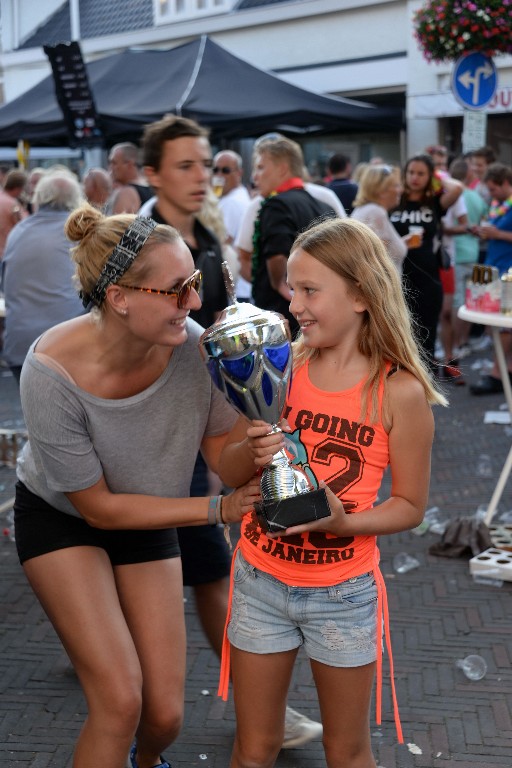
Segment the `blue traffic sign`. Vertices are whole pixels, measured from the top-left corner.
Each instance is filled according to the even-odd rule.
[[[474,52],[466,56],[459,58],[455,64],[452,76],[452,89],[455,96],[461,105],[467,109],[479,110],[483,108],[492,100],[497,88],[497,72],[493,60],[489,57],[479,52]]]

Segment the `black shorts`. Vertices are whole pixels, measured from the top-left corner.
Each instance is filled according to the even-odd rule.
[[[91,527],[83,518],[73,516],[55,509],[41,498],[30,491],[22,482],[18,481],[16,485],[16,496],[14,506],[15,537],[19,559],[22,564],[27,560],[60,549],[77,546],[94,546],[105,550],[113,566],[146,562],[179,557],[180,553],[176,528],[170,528],[155,530],[103,530]]]
[[[181,527],[177,529],[182,559],[183,582],[185,586],[194,586],[214,582],[229,576],[231,563],[231,554],[226,542],[223,531],[220,527],[206,525]],[[208,495],[208,487],[207,466],[200,452],[196,459],[190,491],[190,495],[195,497]]]
[[[229,577],[231,564],[231,553],[227,545],[222,528],[217,526],[202,525],[177,528],[182,560],[183,582],[185,586],[195,586],[212,582]]]

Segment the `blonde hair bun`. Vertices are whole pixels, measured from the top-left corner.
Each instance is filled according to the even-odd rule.
[[[90,236],[97,231],[98,226],[105,218],[101,212],[88,204],[84,204],[71,213],[66,222],[65,227],[65,233],[68,239],[72,242],[80,242]]]

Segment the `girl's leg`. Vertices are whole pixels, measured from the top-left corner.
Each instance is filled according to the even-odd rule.
[[[181,558],[170,559],[115,567],[115,574],[121,605],[137,652],[143,679],[141,720],[137,730],[137,762],[140,768],[150,768],[160,762],[159,755],[172,743],[179,733],[183,718],[186,645],[181,568]]]
[[[286,698],[297,650],[262,655],[247,652],[231,647],[231,666],[237,727],[234,746],[230,764],[231,768],[271,768],[274,764],[283,741]]]
[[[75,768],[97,768],[101,765],[107,765],[111,768],[123,768],[140,717],[141,705],[142,676],[137,653],[120,606],[112,567],[106,553],[100,548],[79,546],[59,550],[30,559],[24,563],[24,569],[30,583],[60,638],[73,664],[82,685],[88,707],[88,715],[77,743],[74,761]]]
[[[323,740],[328,768],[377,768],[371,749],[369,718],[370,702],[375,670],[375,663],[353,668],[337,668],[313,661],[311,665],[318,693],[324,731]]]

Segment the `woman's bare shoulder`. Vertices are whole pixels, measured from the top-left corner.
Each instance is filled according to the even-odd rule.
[[[91,333],[91,323],[89,315],[85,315],[64,322],[53,327],[46,331],[38,341],[35,348],[35,352],[44,354],[55,359],[60,364],[72,354],[76,359],[77,351],[83,347],[85,339],[89,337]]]

